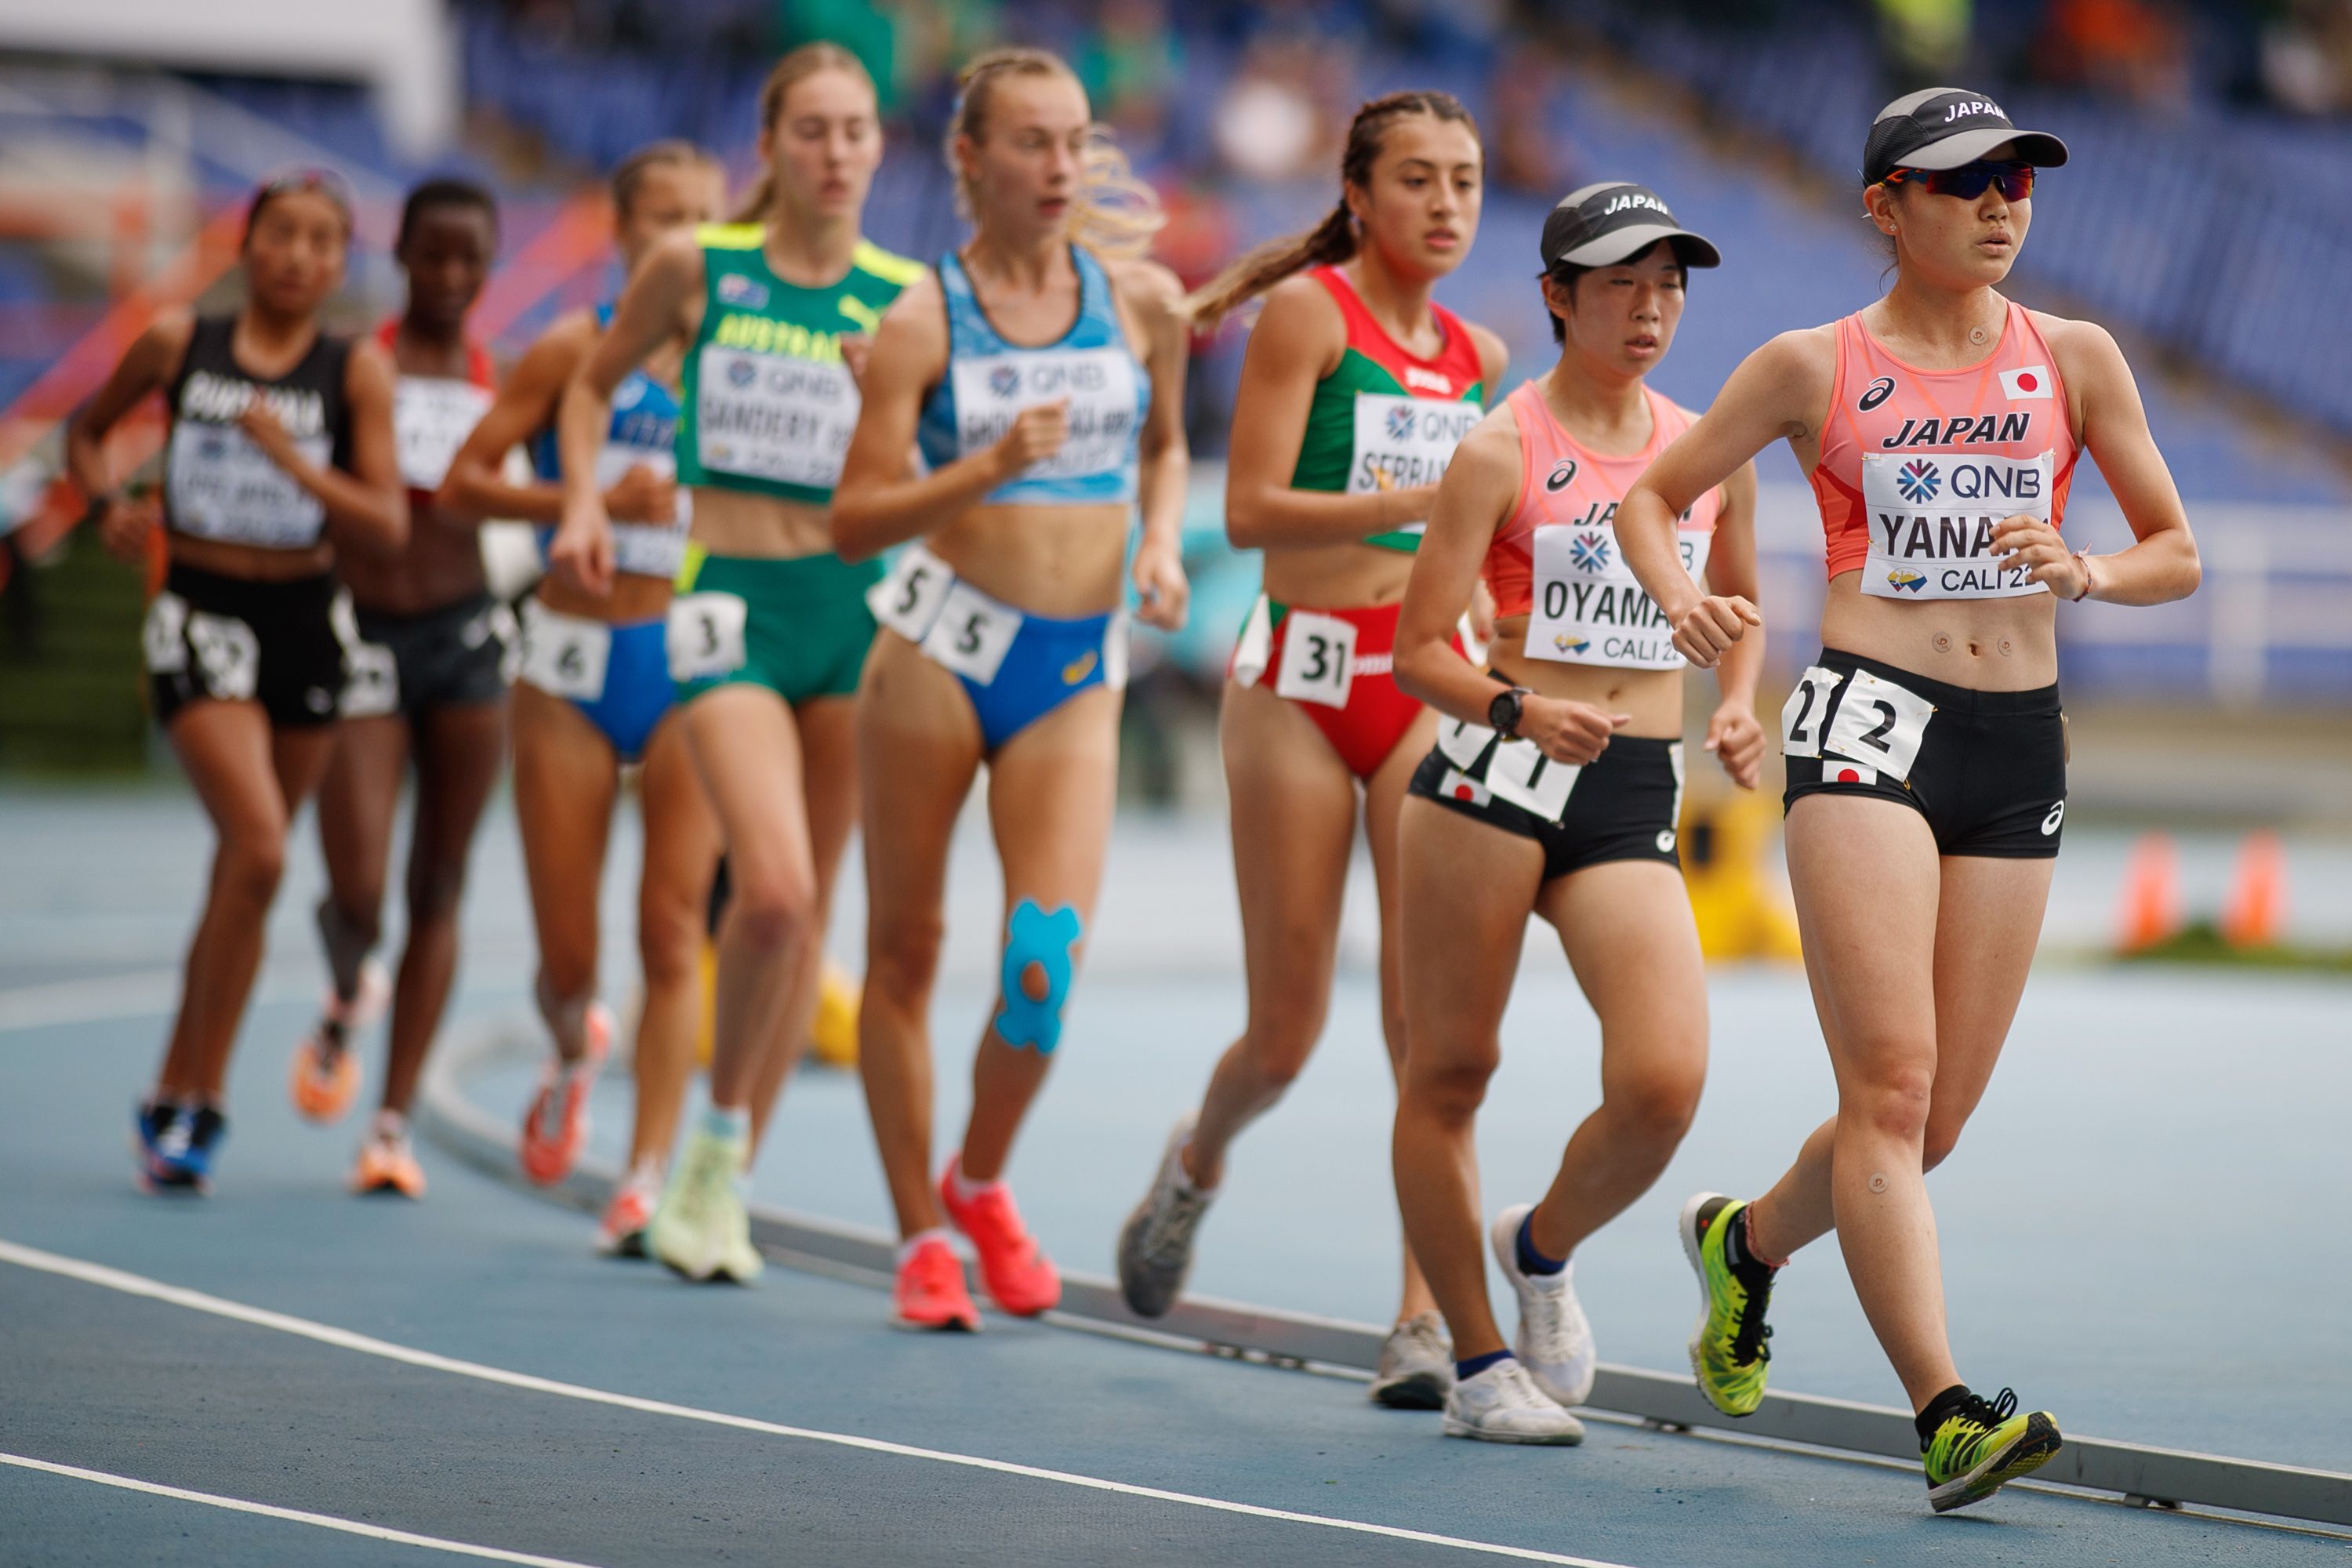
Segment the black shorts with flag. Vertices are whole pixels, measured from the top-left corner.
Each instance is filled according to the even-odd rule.
[[[2060,850],[2066,790],[2066,741],[2063,709],[2056,685],[2023,691],[1979,691],[1935,680],[1842,650],[1825,649],[1801,677],[1782,712],[1786,810],[1813,794],[1861,795],[1903,803],[1924,816],[1941,855],[2007,858],[2053,858]]]
[[[333,723],[346,679],[345,636],[351,611],[331,573],[279,582],[234,577],[173,563],[149,608],[142,635],[152,709],[157,722],[167,727],[181,710],[200,700],[258,701],[274,727],[308,728]]]
[[[1612,739],[1596,761],[1580,768],[1552,763],[1526,741],[1501,742],[1492,729],[1441,720],[1438,743],[1414,772],[1409,793],[1538,843],[1544,851],[1546,881],[1607,861],[1650,860],[1679,868],[1676,830],[1683,779],[1683,742],[1678,740],[1622,736]]]

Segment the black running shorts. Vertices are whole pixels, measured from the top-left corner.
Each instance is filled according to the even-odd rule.
[[[1839,650],[1825,649],[1801,677],[1782,712],[1787,781],[1783,807],[1812,794],[1862,795],[1900,802],[1922,813],[1941,855],[2011,858],[2052,858],[2060,850],[2066,791],[2066,742],[2058,687],[1992,693],[1952,686]]]
[[[228,576],[174,563],[168,570],[164,586],[150,605],[142,637],[152,710],[159,723],[168,726],[177,711],[198,700],[259,701],[273,725],[293,729],[333,722],[346,677],[344,644],[335,624],[350,613],[331,573],[287,581],[261,581]]]
[[[1418,767],[1409,784],[1410,793],[1538,843],[1544,851],[1546,881],[1604,862],[1649,859],[1677,868],[1676,830],[1683,779],[1683,744],[1679,740],[1628,737],[1612,738],[1597,761],[1579,768],[1545,760],[1529,741],[1502,742],[1492,729],[1441,719],[1438,743]]]
[[[359,610],[356,616],[358,642],[352,651],[352,679],[341,702],[343,717],[357,718],[398,714],[412,720],[428,709],[491,703],[503,698],[511,678],[520,637],[514,618],[505,605],[485,593],[415,616],[398,616]]]

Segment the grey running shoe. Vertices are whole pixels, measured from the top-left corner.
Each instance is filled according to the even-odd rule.
[[[1506,1358],[1456,1384],[1445,1400],[1443,1429],[1445,1436],[1507,1444],[1574,1446],[1582,1443],[1585,1432],[1580,1421],[1541,1391],[1517,1359]]]
[[[1426,1311],[1396,1324],[1383,1341],[1369,1397],[1390,1409],[1441,1410],[1454,1383],[1452,1344],[1439,1314]]]
[[[1161,1318],[1176,1301],[1190,1272],[1196,1231],[1215,1194],[1194,1187],[1183,1174],[1180,1153],[1195,1126],[1195,1114],[1188,1111],[1173,1127],[1150,1188],[1122,1227],[1116,1261],[1123,1296],[1130,1310],[1143,1318]]]

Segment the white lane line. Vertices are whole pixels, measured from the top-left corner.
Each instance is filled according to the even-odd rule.
[[[295,1522],[367,1538],[532,1568],[593,1568],[574,1561],[510,1551],[388,1528],[361,1521],[159,1484],[141,1479],[0,1451],[0,1464],[236,1511]]]
[[[104,1266],[0,1239],[0,1261],[405,1364],[514,1388],[646,1414],[1012,1476],[1271,1521],[1328,1529],[1566,1568],[1629,1568],[1625,1564],[1213,1498],[980,1457],[786,1425],[587,1387],[437,1354],[290,1315],[246,1305]]]

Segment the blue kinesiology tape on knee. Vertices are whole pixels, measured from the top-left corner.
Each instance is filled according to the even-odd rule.
[[[1010,917],[1002,972],[1003,1009],[995,1020],[996,1032],[1011,1046],[1034,1047],[1042,1055],[1050,1055],[1057,1046],[1073,974],[1072,950],[1083,932],[1083,924],[1076,909],[1066,905],[1047,914],[1034,900],[1024,900]],[[1031,998],[1023,980],[1030,964],[1038,965],[1045,980],[1045,996]]]

